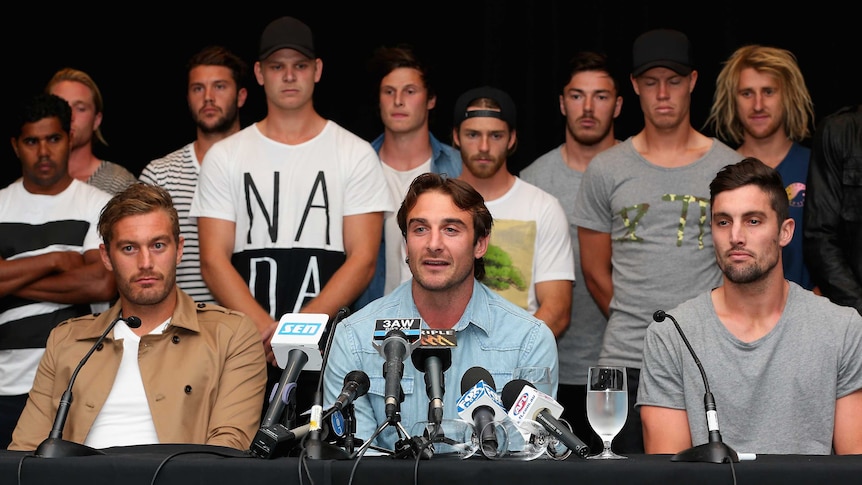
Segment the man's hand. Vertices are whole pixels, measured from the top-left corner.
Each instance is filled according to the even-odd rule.
[[[271,343],[272,336],[273,336],[276,330],[278,323],[273,320],[270,326],[264,328],[261,332],[262,339],[264,346],[266,359],[269,364],[273,365],[277,365],[277,363]]]

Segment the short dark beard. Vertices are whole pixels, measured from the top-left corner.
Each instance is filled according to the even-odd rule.
[[[726,278],[730,281],[737,284],[750,284],[761,280],[771,273],[778,264],[779,258],[777,257],[772,261],[767,262],[765,266],[761,266],[757,264],[748,267],[742,270],[739,270],[728,264],[722,270]]]
[[[238,107],[235,105],[231,105],[226,111],[225,116],[213,126],[208,126],[200,121],[196,120],[197,127],[205,134],[221,134],[230,132],[234,124],[238,117]]]

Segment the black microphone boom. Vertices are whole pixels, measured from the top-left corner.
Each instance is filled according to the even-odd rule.
[[[306,455],[308,459],[348,459],[351,455],[345,450],[323,442],[322,422],[323,418],[323,385],[324,375],[334,335],[338,324],[350,315],[350,309],[342,306],[332,319],[332,323],[329,326],[326,341],[323,352],[320,372],[311,410],[311,426],[305,442]]]
[[[671,320],[696,364],[704,382],[705,392],[704,399],[709,437],[708,443],[696,446],[680,452],[672,457],[670,461],[722,463],[729,462],[739,463],[738,454],[731,448],[723,442],[718,425],[717,410],[713,394],[711,393],[706,375],[703,366],[675,318],[671,315],[662,310],[657,310],[652,317],[657,322],[663,322],[666,317]]]
[[[57,413],[49,437],[38,446],[34,454],[35,456],[51,458],[56,457],[85,456],[105,454],[101,451],[79,443],[63,440],[62,435],[66,420],[68,416],[73,397],[72,389],[79,372],[84,365],[114,327],[123,318],[118,315],[108,326],[79,363],[71,376],[69,383],[60,400]],[[124,320],[129,328],[137,328],[141,326],[141,319],[135,316],[130,316]]]

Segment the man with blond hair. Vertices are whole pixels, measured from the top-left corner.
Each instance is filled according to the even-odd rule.
[[[814,285],[804,261],[802,229],[807,177],[810,154],[810,149],[800,143],[810,136],[814,116],[813,103],[794,54],[786,49],[754,44],[740,47],[725,62],[717,78],[714,100],[706,126],[712,126],[720,139],[737,146],[736,151],[746,157],[755,157],[771,167],[777,169],[783,180],[790,203],[790,213],[796,224],[794,238],[783,250],[784,271],[787,278],[810,290]]]
[[[87,183],[112,194],[119,192],[127,186],[137,181],[136,177],[127,169],[119,164],[98,158],[93,151],[93,139],[97,140],[106,147],[107,143],[101,131],[104,105],[102,93],[90,75],[80,70],[71,68],[63,68],[55,73],[48,83],[45,90],[66,100],[72,108],[72,126],[71,153],[69,159],[69,173],[76,179]]]

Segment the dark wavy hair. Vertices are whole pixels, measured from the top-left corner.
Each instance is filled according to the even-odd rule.
[[[782,178],[778,172],[755,157],[748,157],[735,164],[728,165],[721,169],[710,184],[710,205],[712,206],[717,195],[723,192],[733,190],[748,185],[756,185],[769,195],[772,209],[777,213],[779,225],[789,218],[789,199]]]
[[[430,173],[425,173],[415,178],[411,184],[397,214],[397,221],[402,234],[406,238],[408,212],[415,206],[420,195],[427,192],[438,192],[450,196],[453,202],[457,207],[470,213],[473,219],[474,237],[473,245],[482,237],[489,237],[493,223],[493,219],[490,212],[485,205],[483,197],[471,186],[465,182],[454,178],[450,178],[444,174]],[[479,280],[483,280],[485,273],[484,258],[476,258],[474,264],[474,276]]]
[[[238,90],[245,87],[246,78],[248,73],[248,67],[246,62],[241,58],[225,47],[217,45],[211,45],[204,48],[192,56],[188,61],[186,67],[188,72],[199,66],[222,66],[228,68],[236,85]]]

